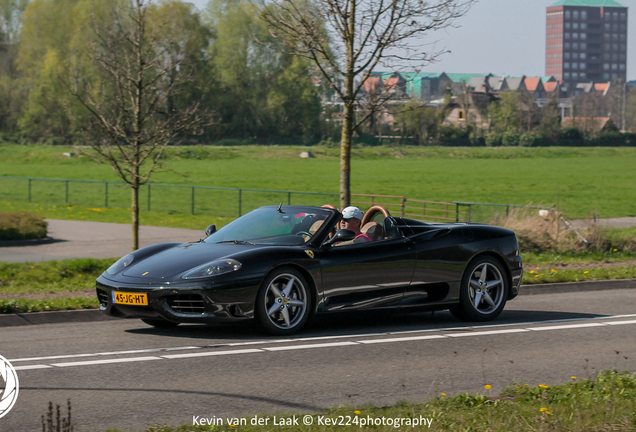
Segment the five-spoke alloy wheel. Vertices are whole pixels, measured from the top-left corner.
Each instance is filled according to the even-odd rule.
[[[267,333],[278,335],[284,335],[291,334],[297,331],[305,324],[309,317],[312,303],[311,293],[308,284],[302,274],[293,268],[282,268],[273,271],[263,282],[257,295],[255,313],[258,322]]]
[[[497,317],[504,308],[509,292],[508,282],[505,271],[499,261],[489,256],[481,256],[472,261],[467,267],[463,276],[460,289],[460,304],[456,307],[451,309],[452,314],[459,319],[469,321],[488,321]]]

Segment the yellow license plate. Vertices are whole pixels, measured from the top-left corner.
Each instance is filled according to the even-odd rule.
[[[119,304],[132,305],[139,305],[148,306],[148,301],[147,294],[143,293],[135,293],[119,292],[113,291],[112,293],[113,303]]]

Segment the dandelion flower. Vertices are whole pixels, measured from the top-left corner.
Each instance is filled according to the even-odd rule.
[[[572,381],[573,380],[576,380],[576,376],[571,376]]]
[[[534,274],[535,273],[533,269],[532,271],[531,269],[530,274]]]
[[[584,270],[584,274],[589,274],[590,272],[586,270],[585,272]]]
[[[551,413],[546,407],[542,407],[541,409],[540,407],[540,411],[548,415],[551,415]]]
[[[442,396],[446,396],[446,393],[441,393]]]
[[[545,389],[549,388],[549,386],[541,384],[539,384],[538,387],[541,388]]]
[[[492,386],[488,384],[484,386],[486,390],[488,390],[492,389]]]
[[[555,269],[551,269],[551,272],[555,273],[557,271]]]
[[[540,275],[535,275],[535,278],[538,278],[539,276]]]
[[[361,414],[361,411],[357,410],[355,410],[354,413],[358,415]]]
[[[616,250],[618,249],[613,249],[614,252],[618,251]]]

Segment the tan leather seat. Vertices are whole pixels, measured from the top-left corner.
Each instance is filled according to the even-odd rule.
[[[308,231],[311,235],[315,235],[316,233],[324,223],[324,220],[320,220],[315,222],[311,225],[311,226]]]
[[[380,240],[384,238],[384,229],[379,223],[375,222],[369,222],[363,226],[360,231],[370,236],[373,241]]]

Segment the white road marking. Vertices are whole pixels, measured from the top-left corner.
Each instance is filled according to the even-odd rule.
[[[528,328],[528,330],[537,331],[561,330],[564,329],[585,328],[592,327],[600,327],[608,324],[602,323],[585,323],[583,324],[576,324],[568,325],[556,326],[536,327]]]
[[[348,335],[283,339],[279,340],[266,340],[202,346],[194,346],[159,348],[108,352],[37,357],[13,359],[8,361],[15,362],[50,360],[65,358],[78,358],[94,356],[121,355],[138,353],[217,348],[263,344],[265,345],[342,338],[359,338],[436,332],[441,334],[383,338],[385,339],[365,339],[353,341],[333,342],[310,344],[274,346],[269,346],[260,348],[213,351],[155,356],[106,359],[60,363],[27,365],[15,367],[16,370],[24,370],[106,364],[155,360],[167,360],[197,357],[230,355],[307,349],[362,345],[397,342],[404,342],[490,335],[521,333],[533,331],[545,331],[636,324],[636,320],[611,320],[617,318],[634,318],[636,314],[597,317],[585,319],[593,322],[546,326],[536,326],[537,324],[578,321],[585,320],[580,318],[561,320],[554,320],[537,322],[515,323],[417,330],[413,331],[374,333],[355,335]],[[529,326],[513,328],[479,331],[484,328],[510,327],[511,326]],[[476,330],[454,333],[459,330]]]
[[[250,353],[265,352],[260,349],[246,349],[244,350],[233,350],[219,351],[205,352],[195,353],[181,354],[165,355],[160,357],[167,359],[174,359],[195,357],[212,356],[228,355],[235,354],[243,354]]]
[[[28,365],[26,366],[14,366],[13,368],[16,370],[21,370],[38,369],[51,368],[54,366],[46,365]]]
[[[302,345],[298,345],[275,347],[266,347],[262,350],[271,351],[294,350],[315,348],[319,348],[334,347],[343,346],[358,345],[358,342],[333,342],[335,343],[312,344]]]
[[[528,332],[528,329],[518,328],[520,329],[512,329],[494,330],[479,332],[473,332],[457,333],[449,334],[446,336],[453,337],[461,337],[480,336],[485,335],[502,334],[513,333]]]
[[[429,335],[425,336],[417,336],[396,338],[378,339],[356,341],[362,344],[373,344],[382,343],[399,342],[410,341],[423,340],[434,339],[447,338],[447,335]]]
[[[156,360],[161,360],[161,357],[152,357],[150,356],[148,357],[121,358],[115,359],[110,359],[87,361],[76,362],[60,363],[53,364],[50,366],[61,367],[68,367],[77,366],[92,365],[127,362],[134,362]]]

